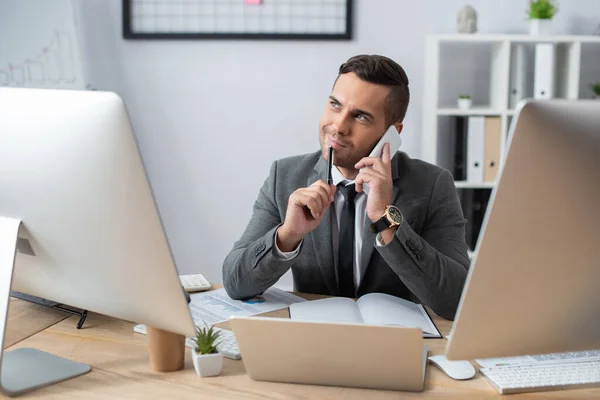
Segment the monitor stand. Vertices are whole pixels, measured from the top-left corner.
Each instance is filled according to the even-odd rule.
[[[52,384],[84,374],[92,370],[89,365],[79,363],[38,350],[29,348],[21,348],[4,353],[4,342],[12,278],[14,267],[18,234],[21,227],[21,221],[13,218],[0,217],[0,345],[0,392],[9,396],[15,396],[31,390]]]

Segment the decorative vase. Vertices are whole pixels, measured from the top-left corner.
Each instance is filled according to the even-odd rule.
[[[222,369],[223,361],[223,356],[221,353],[205,354],[199,354],[192,348],[192,354],[194,367],[196,372],[199,376],[206,377],[216,376],[219,375]]]
[[[463,110],[468,109],[471,107],[472,103],[472,99],[468,98],[460,98],[456,101],[458,102],[458,108]]]
[[[544,36],[551,35],[551,25],[552,19],[529,19],[529,31],[530,35],[539,36]]]

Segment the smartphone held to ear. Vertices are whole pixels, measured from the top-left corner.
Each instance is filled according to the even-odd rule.
[[[396,153],[401,146],[402,142],[400,135],[394,125],[391,125],[382,137],[375,146],[369,155],[369,157],[376,157],[380,158],[382,155],[383,147],[385,143],[389,143],[390,153],[390,158],[393,158]]]
[[[380,158],[382,155],[384,143],[389,143],[390,159],[392,159],[400,147],[402,142],[400,135],[395,127],[396,126],[391,125],[382,137],[375,146],[369,155],[369,157],[375,157]],[[365,183],[361,186],[363,191],[368,194],[369,190],[369,187],[367,183]]]

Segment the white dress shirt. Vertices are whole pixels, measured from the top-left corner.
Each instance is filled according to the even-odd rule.
[[[368,187],[364,186],[364,191],[357,194],[355,198],[355,234],[354,261],[353,266],[355,290],[359,287],[362,269],[367,267],[361,265],[362,235],[362,231],[367,217],[366,210],[368,194]],[[333,256],[335,267],[336,279],[338,276],[338,270],[337,265],[339,242],[339,229],[341,214],[345,199],[341,191],[336,191],[334,198],[334,206],[336,218],[332,220],[332,238]],[[288,252],[282,252],[277,245],[277,233],[276,231],[274,250],[276,255],[283,260],[290,260],[296,257],[303,243],[303,239],[294,251]],[[332,169],[332,181],[335,186],[342,182],[346,185],[354,184],[354,180],[349,180],[344,177],[335,165]],[[379,233],[376,238],[376,245],[380,247],[383,246]]]

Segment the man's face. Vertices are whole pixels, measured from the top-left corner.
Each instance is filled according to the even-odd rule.
[[[385,121],[385,101],[390,89],[386,86],[375,84],[361,80],[355,73],[347,73],[339,76],[326,105],[320,121],[320,141],[323,158],[327,160],[328,148],[330,144],[334,149],[334,164],[340,168],[354,170],[354,165],[361,159],[367,156],[385,132],[387,128]]]

